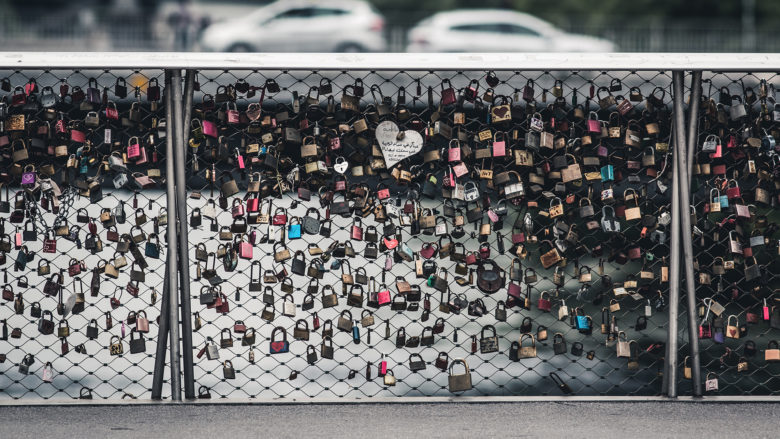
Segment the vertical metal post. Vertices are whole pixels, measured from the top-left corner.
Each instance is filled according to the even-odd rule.
[[[691,187],[692,170],[694,159],[694,154],[698,140],[698,116],[701,99],[702,89],[701,91],[702,71],[693,71],[689,109],[688,136],[687,167],[688,179],[688,187]]]
[[[669,330],[667,356],[667,395],[672,398],[676,398],[677,394],[678,329],[680,271],[679,267],[680,259],[680,216],[688,212],[682,213],[680,207],[680,175],[678,166],[679,162],[678,157],[684,150],[685,139],[683,105],[683,71],[675,70],[673,74],[673,91],[675,123],[674,128],[675,134],[673,156],[674,160],[672,190],[672,227],[670,253],[669,308]]]
[[[171,376],[172,401],[181,401],[180,349],[179,330],[179,315],[177,267],[177,239],[176,220],[170,220],[167,225],[167,241],[168,245],[167,264],[167,277],[169,278],[170,292],[168,296],[169,301],[170,337]],[[180,132],[177,121],[176,112],[174,111],[174,116],[167,124],[175,123],[166,143],[166,170],[167,204],[169,211],[176,211],[176,201],[174,179],[174,144],[177,140]],[[173,71],[166,71],[167,86],[166,93],[169,98],[169,102],[174,103],[181,100],[181,70],[174,69]],[[176,95],[176,84],[180,84]]]
[[[681,231],[683,259],[685,270],[688,324],[689,346],[691,361],[693,388],[693,396],[702,396],[700,369],[700,362],[698,340],[698,324],[696,310],[695,274],[693,264],[693,231],[689,212],[690,200],[690,176],[687,172],[690,168],[687,158],[691,156],[696,146],[696,134],[692,127],[688,137],[689,141],[685,145],[684,153],[677,155],[679,169],[682,174],[678,180],[681,186],[679,211],[687,213],[681,216]],[[701,72],[694,72],[692,76],[691,101],[690,109],[689,128],[695,125],[698,114],[699,93],[701,84]],[[684,138],[684,133],[678,133],[678,139]]]
[[[169,320],[170,316],[169,297],[171,293],[169,282],[169,276],[165,274],[161,300],[161,310],[153,376],[153,382],[151,394],[151,399],[156,400],[162,400],[162,387],[164,379],[164,370],[166,357],[168,349],[168,338],[170,327]],[[171,91],[171,74],[166,69],[164,83],[164,94],[166,113],[166,142],[169,142],[172,138],[174,128],[172,122],[174,118]],[[165,273],[169,273],[169,260],[166,258]],[[169,222],[175,219],[175,215],[170,215]]]
[[[178,229],[180,290],[181,296],[181,327],[182,335],[184,390],[186,399],[196,399],[194,377],[191,313],[190,278],[187,202],[186,179],[185,175],[187,130],[188,123],[186,112],[182,110],[181,81],[173,83],[173,91],[177,98],[174,101],[174,113],[177,124],[176,128],[177,133],[174,149],[174,158],[176,194],[177,203],[176,207],[178,220],[177,225]],[[192,102],[192,88],[193,80],[192,71],[188,70],[186,75],[185,96],[183,100]]]
[[[161,310],[157,344],[155,358],[151,396],[152,400],[162,400],[162,387],[164,379],[164,374],[165,362],[168,349],[169,321],[169,309],[168,296],[170,293],[168,276],[164,276],[164,282],[161,303]],[[167,272],[167,260],[166,262],[166,274]],[[170,126],[166,129],[170,130]]]

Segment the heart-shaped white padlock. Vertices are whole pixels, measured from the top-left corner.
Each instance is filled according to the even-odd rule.
[[[379,124],[375,131],[377,140],[384,157],[386,166],[388,169],[403,160],[420,152],[423,146],[423,138],[421,134],[416,131],[410,130],[406,130],[400,135],[400,129],[393,121],[384,121]]]
[[[340,174],[344,174],[348,170],[349,164],[344,157],[340,156],[338,156],[335,161],[335,162],[333,166],[334,171]]]

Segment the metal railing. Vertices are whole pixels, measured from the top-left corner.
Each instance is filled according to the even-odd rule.
[[[697,205],[702,187],[709,184],[693,152],[700,150],[697,126],[709,134],[713,126],[697,122],[701,103],[694,93],[688,108],[690,119],[686,124],[684,74],[691,70],[693,83],[688,90],[699,92],[700,71],[705,70],[705,83],[713,87],[703,95],[707,100],[724,84],[737,80],[756,88],[771,75],[714,72],[764,72],[780,64],[777,55],[240,55],[221,54],[0,54],[1,63],[15,82],[27,82],[30,70],[43,69],[36,77],[41,87],[59,83],[59,76],[86,81],[90,69],[107,71],[97,77],[101,84],[116,76],[107,72],[146,76],[149,69],[165,69],[164,101],[157,110],[167,112],[167,161],[168,248],[153,385],[144,385],[155,399],[162,397],[163,370],[169,333],[173,400],[181,398],[182,372],[186,399],[201,394],[214,397],[313,398],[448,395],[446,374],[433,363],[441,353],[452,359],[463,357],[471,365],[473,392],[480,395],[560,395],[553,373],[578,395],[677,395],[679,390],[699,397],[704,378],[713,370],[714,356],[721,355],[721,364],[731,368],[730,352],[737,350],[728,340],[722,356],[719,345],[705,347],[702,367],[699,366],[698,314],[702,286],[696,287],[705,258],[694,252],[690,236],[704,229],[703,218],[681,215],[679,206]],[[613,165],[619,178],[610,177],[615,200],[628,209],[623,189],[643,188],[641,212],[670,223],[664,227],[623,220],[621,242],[616,235],[588,228],[586,216],[566,214],[567,227],[576,224],[580,233],[570,244],[575,248],[560,250],[569,260],[556,271],[541,268],[537,243],[511,242],[527,211],[533,211],[529,235],[546,232],[552,237],[565,230],[539,213],[555,197],[579,201],[583,196],[610,207],[610,200],[587,195],[589,187],[596,195],[610,178],[601,176],[583,184],[568,184],[562,192],[548,179],[525,196],[541,205],[520,210],[510,204],[501,229],[495,222],[487,240],[467,221],[464,235],[450,239],[476,252],[482,244],[504,268],[512,262],[511,253],[526,245],[531,255],[520,262],[537,273],[537,282],[517,281],[533,304],[514,308],[504,290],[490,297],[473,287],[458,258],[421,255],[440,235],[409,234],[408,226],[395,221],[415,259],[434,261],[449,272],[449,293],[466,299],[466,306],[481,298],[487,312],[483,318],[464,309],[459,315],[439,307],[439,292],[418,275],[416,265],[380,250],[377,258],[365,258],[364,241],[350,240],[352,221],[346,218],[332,217],[329,236],[305,234],[284,244],[292,251],[305,251],[307,262],[317,255],[308,250],[319,247],[331,260],[321,274],[313,310],[302,308],[314,281],[308,274],[287,274],[255,282],[252,262],[277,270],[290,262],[279,263],[274,256],[278,249],[264,235],[273,233],[264,222],[249,224],[258,237],[251,257],[204,276],[198,251],[203,243],[207,256],[227,241],[203,217],[200,229],[192,224],[193,209],[208,210],[221,172],[234,173],[240,193],[230,200],[248,200],[256,193],[248,190],[253,173],[237,165],[238,157],[247,160],[256,153],[233,149],[250,145],[277,144],[284,134],[263,128],[251,133],[245,121],[234,125],[220,121],[219,108],[202,105],[205,95],[217,96],[223,86],[249,85],[234,98],[227,98],[241,112],[259,102],[261,113],[302,135],[324,135],[329,96],[340,97],[360,79],[365,89],[358,111],[341,115],[339,123],[351,126],[380,105],[370,94],[392,97],[391,113],[397,113],[398,93],[403,86],[407,95],[405,108],[411,117],[402,120],[406,127],[428,132],[412,121],[457,117],[454,127],[467,133],[463,141],[492,126],[484,122],[484,111],[468,102],[441,106],[443,80],[448,80],[462,97],[472,80],[486,88],[485,82],[496,80],[493,93],[514,97],[512,111],[527,115],[511,122],[509,149],[529,151],[536,167],[549,162],[552,172],[561,169],[555,158],[573,152],[577,160],[595,155],[598,165],[582,163],[583,170],[603,174],[602,165]],[[339,265],[349,264],[350,273],[359,267],[388,287],[396,297],[395,281],[402,278],[430,294],[431,310],[425,318],[423,301],[414,311],[393,310],[389,306],[362,308],[346,305],[346,295],[339,299],[336,309],[323,309],[319,300],[323,287],[331,284],[339,296],[356,290],[344,283]],[[622,130],[599,140],[607,154],[599,156],[595,148],[564,146],[573,133],[586,133],[588,110],[609,125],[617,102],[600,105],[602,89],[629,97],[636,90],[643,96],[631,101],[634,108],[617,117],[616,127]],[[564,139],[563,148],[528,150],[524,133],[531,132],[532,104],[541,112],[559,96],[568,115],[557,118],[570,124],[571,133],[551,128],[556,137]],[[770,361],[721,380],[724,394],[776,394],[778,371]],[[534,359],[511,359],[512,341],[518,341],[526,317],[533,321],[530,334],[539,335],[538,324],[547,327],[548,340],[539,342]],[[301,318],[313,329],[315,316],[334,325],[334,360],[322,358],[322,329],[309,331],[310,341],[292,340]],[[309,207],[322,208],[315,191],[311,202],[304,200],[294,191],[273,199],[273,207],[287,209],[287,215],[305,217]],[[342,311],[372,311],[375,326],[354,325],[363,338],[342,334],[335,326]],[[393,202],[398,196],[403,206],[408,190],[397,186],[389,176],[350,177],[350,181],[375,189],[380,181],[388,185]],[[201,141],[190,120],[213,120],[219,128],[219,141],[207,140],[199,149],[188,147]],[[434,346],[417,348],[409,339],[442,317],[445,330],[435,336]],[[633,118],[646,126],[651,113],[657,129],[640,128],[641,148],[624,145],[626,123]],[[200,300],[201,288],[213,292],[219,284],[230,312],[207,310]],[[577,322],[556,318],[562,303],[591,317],[592,336],[577,326]],[[281,327],[291,340],[288,354],[266,354],[273,328]],[[480,354],[480,333],[485,325],[495,325],[499,354]],[[227,328],[228,340],[219,351],[219,361],[193,358],[209,339],[216,343]],[[762,273],[770,286],[776,275],[777,257],[761,252]],[[628,362],[615,352],[623,331],[642,351],[630,351]],[[328,249],[331,242],[353,242],[356,257],[346,259]],[[264,286],[270,286],[277,308],[273,319],[263,318]],[[234,220],[229,205],[214,209],[214,224],[229,225]],[[394,386],[376,378],[377,366],[384,360],[396,376]],[[264,179],[279,173],[262,167],[263,155],[245,164]],[[752,102],[747,114],[766,115],[767,95]],[[445,212],[441,197],[421,200],[420,207]],[[240,323],[255,330],[254,342],[232,333]],[[422,373],[409,370],[409,354],[422,354]],[[364,228],[375,225],[381,241],[384,224],[373,216],[362,218]],[[447,146],[447,138],[432,130],[425,144]],[[505,320],[493,318],[498,301],[510,302]],[[230,146],[226,155],[206,156],[210,144]],[[538,307],[542,292],[551,296],[552,314]],[[292,292],[294,310],[285,311],[282,301],[284,289]],[[344,146],[361,141],[352,128],[344,132]],[[752,159],[771,164],[771,151],[756,151]],[[333,92],[303,98],[328,81]],[[568,342],[565,354],[556,354],[557,332]],[[686,280],[687,300],[678,307],[681,278]],[[744,129],[740,119],[727,120],[721,128]],[[737,310],[757,306],[743,300],[725,306]],[[230,360],[237,379],[226,378],[224,360]],[[50,75],[50,71],[78,69],[78,75]],[[580,267],[590,267],[591,281],[579,278]],[[572,115],[577,103],[586,110],[584,119]],[[723,255],[717,246],[709,246],[710,260]],[[264,88],[270,78],[280,86],[277,93]],[[653,159],[642,160],[646,145],[653,150]],[[475,173],[481,191],[493,190]],[[606,329],[599,335],[600,315],[606,315]],[[654,227],[668,236],[649,239]],[[322,186],[323,177],[310,177],[309,184]],[[572,352],[572,343],[583,342],[583,352]],[[365,121],[374,129],[380,119],[370,116]],[[701,184],[698,191],[688,191],[685,183]],[[528,169],[509,167],[528,178]],[[399,328],[408,331],[400,344]],[[310,345],[318,355],[309,359]]]

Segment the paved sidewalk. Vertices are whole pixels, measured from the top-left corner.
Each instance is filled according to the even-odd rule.
[[[250,405],[191,405],[57,406],[0,407],[0,434],[2,438],[46,437],[51,438],[208,438],[221,439],[266,438],[347,439],[463,437],[468,438],[616,438],[627,439],[650,438],[778,438],[777,421],[780,416],[780,404],[773,403],[622,402],[563,402],[410,404]]]

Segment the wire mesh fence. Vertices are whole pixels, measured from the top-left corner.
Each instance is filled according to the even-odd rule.
[[[694,247],[696,255],[698,313],[702,371],[708,393],[734,395],[777,395],[780,390],[777,341],[780,336],[780,299],[777,294],[779,277],[777,225],[778,156],[775,144],[780,118],[775,99],[776,74],[766,74],[705,72],[702,105],[699,116],[693,168],[693,203],[690,214],[695,221]]]
[[[190,140],[190,237],[196,382],[205,397],[264,398],[414,396],[450,395],[457,387],[447,375],[464,373],[454,360],[464,359],[472,374],[466,395],[558,395],[570,391],[583,395],[652,395],[661,393],[667,318],[670,168],[670,74],[663,72],[392,72],[237,71],[199,71]],[[498,279],[492,287],[485,285],[492,271]]]
[[[197,71],[186,150],[188,205],[191,317],[196,385],[199,397],[277,399],[468,395],[662,395],[668,329],[673,131],[670,71],[395,71],[235,70]],[[165,123],[163,70],[13,71],[1,72],[0,157],[3,166],[0,213],[3,292],[0,385],[6,398],[144,397],[150,389],[164,276],[166,203],[163,199]],[[780,316],[774,293],[777,273],[776,205],[777,179],[773,75],[711,73],[706,76],[693,181],[697,295],[700,301],[702,376],[718,379],[720,394],[776,394],[778,386],[772,346]],[[678,316],[679,353],[688,356],[685,303]],[[681,368],[680,393],[690,393],[686,359]],[[149,320],[143,349],[136,333]],[[710,134],[716,136],[716,150],[709,151]],[[67,320],[68,336],[58,336]]]
[[[163,276],[159,254],[166,250],[160,227],[167,219],[166,203],[157,187],[163,177],[165,109],[161,104],[162,71],[24,71],[2,71],[0,111],[0,158],[2,162],[0,214],[2,274],[0,398],[148,398]]]

